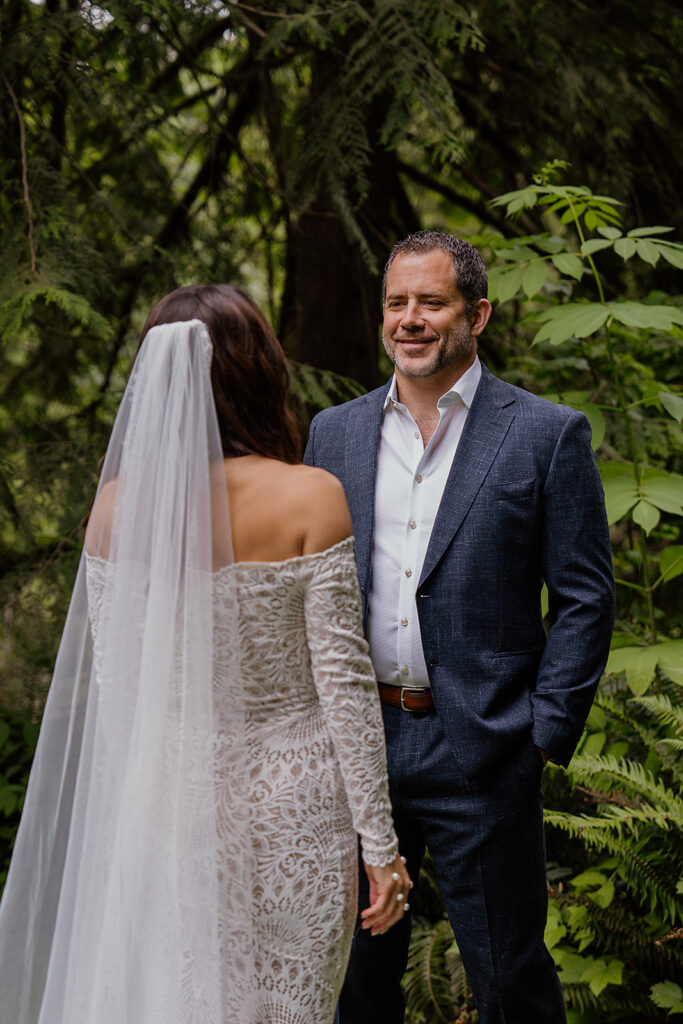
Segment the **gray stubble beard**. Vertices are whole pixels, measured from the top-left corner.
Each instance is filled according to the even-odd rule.
[[[470,331],[469,323],[464,323],[451,330],[445,343],[440,346],[438,342],[432,342],[436,347],[433,359],[419,366],[411,367],[409,359],[407,367],[400,365],[387,347],[387,339],[383,336],[382,340],[386,353],[391,361],[405,377],[428,377],[437,373],[452,363],[464,360],[471,355],[475,340]],[[394,344],[394,354],[398,351],[399,342],[394,342],[390,340],[390,344]],[[452,348],[449,343],[455,338],[455,344]]]

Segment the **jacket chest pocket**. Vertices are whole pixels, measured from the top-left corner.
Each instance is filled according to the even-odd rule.
[[[528,502],[533,496],[536,483],[536,478],[532,478],[521,480],[513,480],[502,482],[491,488],[490,498],[497,502],[507,503],[524,502]]]

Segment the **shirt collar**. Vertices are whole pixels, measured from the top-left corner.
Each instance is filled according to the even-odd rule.
[[[454,396],[458,395],[466,409],[470,408],[482,374],[481,363],[477,354],[473,363],[443,396],[439,398],[436,406],[440,408],[451,404]],[[384,410],[393,405],[401,405],[397,397],[397,387],[396,378],[394,374],[383,406]]]

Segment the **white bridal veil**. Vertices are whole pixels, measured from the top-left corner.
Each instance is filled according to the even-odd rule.
[[[0,1024],[234,1024],[251,1019],[252,983],[251,852],[245,786],[246,765],[237,637],[215,652],[213,638],[212,572],[232,562],[227,493],[220,440],[210,381],[211,344],[206,325],[196,320],[152,327],[142,344],[116,419],[55,668],[15,850],[0,910]],[[220,687],[220,713],[214,697]]]

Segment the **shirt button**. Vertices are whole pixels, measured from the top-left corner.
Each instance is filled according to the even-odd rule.
[[[409,527],[412,529],[416,529],[417,524],[416,523],[416,522],[411,520],[409,523]]]
[[[401,625],[405,627],[408,625],[408,619],[405,617],[404,616],[401,620]]]
[[[407,665],[403,665],[400,670],[402,675],[404,675],[404,676],[409,674],[409,668]]]
[[[412,575],[412,570],[410,569],[406,569],[405,572],[405,576],[407,577],[411,577]]]
[[[420,434],[419,431],[415,431],[413,436],[414,436],[415,439],[419,439],[420,438]]]
[[[423,479],[422,475],[418,474],[417,474],[415,479],[417,483],[421,483]]]

